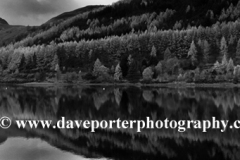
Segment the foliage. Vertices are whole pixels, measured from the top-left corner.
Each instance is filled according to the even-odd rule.
[[[179,68],[179,60],[176,58],[172,58],[168,60],[164,63],[164,70],[167,74],[171,75],[176,74],[178,74]]]
[[[227,72],[229,73],[233,73],[234,69],[234,64],[232,59],[230,57],[230,59],[227,65]]]
[[[120,64],[118,64],[115,69],[114,80],[117,81],[121,80],[122,78],[122,73],[121,69]]]
[[[108,74],[109,70],[108,68],[103,65],[102,64],[99,59],[97,59],[94,64],[93,75],[98,77],[101,76]]]
[[[210,49],[210,45],[207,40],[204,40],[203,43],[203,49],[202,47],[203,51],[203,62],[204,64],[208,64],[210,60],[210,52],[211,54]]]
[[[45,80],[46,76],[44,72],[37,72],[35,75],[35,79],[37,82],[41,82]]]
[[[128,62],[128,58],[129,57],[125,56],[121,59],[120,64],[120,66],[122,71],[122,75],[124,79],[127,75],[128,73],[128,67],[129,69]]]
[[[151,67],[149,67],[145,69],[142,74],[144,82],[145,81],[151,81],[153,77],[154,72],[153,72]]]
[[[71,83],[75,81],[78,81],[79,79],[79,75],[77,73],[73,72],[68,72],[70,73],[63,74],[61,77],[61,79],[65,82]]]
[[[240,65],[240,40],[239,38],[237,45],[236,52],[235,63],[238,65]]]
[[[82,76],[82,78],[86,80],[94,80],[98,78],[91,73],[88,73]]]
[[[141,76],[138,66],[137,62],[133,60],[134,61],[131,61],[128,73],[127,78],[129,81],[129,82],[133,83],[138,82]]]
[[[227,43],[225,37],[222,37],[220,47],[221,56],[223,57],[224,55],[227,59],[228,53],[228,48]]]
[[[175,0],[170,2],[160,1],[149,1],[135,0],[137,1],[119,2],[113,6],[98,7],[86,10],[68,19],[57,22],[53,25],[47,24],[35,29],[30,27],[30,30],[35,30],[25,38],[0,48],[0,61],[4,75],[13,74],[17,75],[26,73],[40,77],[37,73],[42,73],[46,74],[46,78],[56,72],[60,71],[64,74],[76,72],[80,70],[93,73],[86,76],[87,79],[101,78],[112,79],[121,79],[121,72],[123,79],[137,81],[141,78],[141,73],[149,66],[153,67],[154,77],[161,76],[166,79],[180,78],[189,77],[189,73],[196,72],[197,67],[200,71],[196,79],[203,79],[200,77],[205,77],[207,81],[213,79],[217,76],[216,80],[227,79],[231,79],[231,75],[234,70],[234,65],[240,64],[240,38],[239,21],[235,21],[240,14],[239,9],[240,3],[229,1],[219,1],[215,3],[196,1],[197,0],[182,2]],[[121,7],[130,12],[122,13]],[[182,7],[171,6],[172,3],[180,5]],[[113,68],[119,62],[118,70]],[[214,61],[219,62],[212,66]],[[105,13],[111,13],[109,16]]]
[[[168,49],[170,48],[167,48],[164,53],[164,60],[168,60],[168,59],[172,58],[172,54],[170,50]]]
[[[197,62],[197,52],[196,47],[194,41],[192,41],[188,54],[188,57],[190,57],[192,65],[195,66]]]
[[[161,76],[163,73],[163,66],[161,62],[159,62],[155,68],[156,71],[158,76]]]
[[[152,57],[156,57],[157,55],[156,47],[154,45],[151,50],[150,56]]]

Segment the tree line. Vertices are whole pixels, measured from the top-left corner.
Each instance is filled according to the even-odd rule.
[[[130,79],[132,73],[138,82],[144,74],[146,76],[147,71],[143,74],[144,70],[148,68],[149,73],[153,79],[161,77],[166,77],[166,81],[169,81],[169,76],[176,80],[176,76],[180,76],[186,73],[191,75],[190,71],[209,69],[211,67],[218,66],[216,62],[223,63],[225,67],[229,61],[236,66],[240,64],[240,24],[237,20],[236,22],[222,23],[217,24],[211,27],[194,27],[184,30],[147,31],[143,33],[136,33],[132,32],[128,34],[120,36],[111,36],[103,39],[95,40],[85,40],[59,43],[57,44],[53,42],[48,45],[35,45],[27,47],[12,45],[0,48],[1,73],[6,75],[12,73],[48,73],[56,71],[56,64],[61,72],[77,72],[81,71],[91,73],[94,69],[94,64],[97,59],[110,70],[102,69],[114,77],[114,73],[118,64],[121,69],[122,75],[124,79]],[[212,72],[207,74],[217,74]],[[239,70],[237,68],[235,72]]]

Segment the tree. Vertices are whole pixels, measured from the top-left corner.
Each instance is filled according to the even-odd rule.
[[[26,57],[26,71],[29,71],[33,69],[33,60],[31,55],[30,55]]]
[[[94,76],[98,76],[99,74],[100,66],[101,68],[102,64],[100,60],[98,59],[97,59],[94,64],[93,73]]]
[[[234,82],[237,83],[239,82],[240,74],[240,65],[238,65],[234,67],[234,73],[233,71],[234,78]]]
[[[123,78],[127,76],[129,67],[128,66],[128,58],[129,57],[125,56],[121,59],[120,65],[122,72],[122,74]]]
[[[0,65],[0,74],[1,76],[3,72],[3,68],[1,64]]]
[[[24,54],[22,54],[19,66],[18,69],[19,67],[19,72],[24,72],[26,68],[26,62]]]
[[[128,58],[128,65],[130,66],[133,61],[132,55],[129,55]]]
[[[157,73],[157,75],[158,77],[163,74],[163,67],[161,62],[159,62],[155,68]]]
[[[132,61],[130,64],[128,73],[127,78],[129,81],[130,82],[134,83],[139,81],[139,80],[141,76],[138,66],[137,62],[133,60]]]
[[[164,53],[164,60],[169,60],[167,59],[173,58],[172,55],[171,50],[170,52],[169,48],[167,48]]]
[[[240,65],[238,65],[234,67],[234,72],[233,73],[235,77],[239,78],[240,76]]]
[[[226,58],[228,58],[228,48],[226,40],[223,36],[221,40],[220,49],[221,56],[222,58],[225,54]]]
[[[37,65],[37,58],[35,52],[33,55],[28,55],[30,56],[26,57],[25,63],[26,61],[26,70],[28,71],[32,71],[30,70],[36,69]]]
[[[209,63],[210,55],[210,45],[207,40],[204,40],[203,45],[203,62],[204,64],[208,64]]]
[[[240,39],[239,39],[236,50],[236,53],[235,64],[238,64],[236,65],[240,64]]]
[[[195,66],[197,62],[197,51],[194,41],[192,41],[188,54],[188,57],[190,57],[192,65]]]
[[[154,74],[151,67],[149,67],[145,69],[142,74],[143,78],[143,80],[147,81],[151,81],[153,77],[153,73]]]
[[[214,64],[214,68],[216,68],[220,67],[220,64],[217,60]]]
[[[166,70],[166,74],[167,73],[170,75],[178,74],[179,70],[179,60],[175,57],[176,58],[172,58],[166,61],[166,63],[164,65],[164,70],[165,68],[164,73]]]
[[[156,47],[154,46],[153,45],[151,51],[150,56],[152,57],[156,57],[157,53]]]
[[[93,71],[93,75],[98,77],[102,76],[106,76],[108,74],[109,70],[108,68],[103,65],[102,64],[98,58],[95,62]]]
[[[227,65],[227,71],[228,73],[232,73],[234,70],[234,64],[232,59],[231,57]]]
[[[59,63],[59,59],[57,54],[55,54],[53,60],[51,64],[51,70],[56,71],[57,71],[56,68],[57,64],[58,66],[59,71],[60,70]]]
[[[228,64],[227,58],[225,54],[222,58],[222,63],[220,63],[224,66],[227,66]]]
[[[32,69],[36,69],[37,65],[37,58],[36,53],[34,53],[32,59]]]
[[[114,76],[114,80],[119,81],[122,77],[122,73],[121,68],[119,63],[116,67]]]
[[[186,9],[186,13],[187,13],[191,10],[191,6],[189,4]]]
[[[153,46],[151,51],[150,56],[149,66],[155,66],[158,62],[156,56],[157,56],[156,52],[157,54],[157,51],[155,47],[156,46]]]

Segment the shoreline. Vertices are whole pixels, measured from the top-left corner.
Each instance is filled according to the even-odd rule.
[[[153,83],[149,84],[137,83],[67,83],[41,82],[30,82],[28,83],[12,83],[15,85],[34,87],[55,87],[74,86],[126,86],[145,87],[160,87],[165,88],[163,87],[176,88],[199,88],[197,87],[206,88],[240,88],[240,83],[238,84],[231,83],[227,82],[223,83],[181,83],[177,82],[167,83]]]

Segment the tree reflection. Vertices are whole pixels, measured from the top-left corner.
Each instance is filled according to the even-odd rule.
[[[172,88],[152,88],[122,87],[118,88],[110,87],[105,88],[99,87],[90,87],[80,88],[76,87],[48,88],[22,87],[9,86],[7,87],[0,87],[0,116],[8,116],[14,119],[34,119],[38,120],[43,119],[53,120],[55,122],[63,117],[73,120],[102,120],[129,119],[133,120],[151,118],[154,120],[163,120],[166,118],[177,120],[185,119],[194,120],[203,120],[210,119],[214,116],[218,119],[228,119],[232,122],[237,119],[240,119],[240,110],[239,89],[216,89],[196,88],[180,89]],[[189,130],[184,133],[180,133],[175,130],[144,130],[140,133],[136,133],[136,130],[124,129],[113,129],[99,130],[95,133],[91,133],[87,130],[83,129],[63,130],[51,130],[35,129],[17,130],[15,125],[15,128],[11,128],[9,132],[4,131],[0,136],[0,143],[10,136],[35,137],[41,138],[52,145],[62,149],[89,157],[106,157],[116,159],[159,159],[159,157],[164,159],[178,159],[178,157],[185,159],[230,159],[232,160],[240,158],[240,138],[238,130],[229,130],[225,133],[215,130],[210,130],[206,133],[203,133],[199,130]]]

